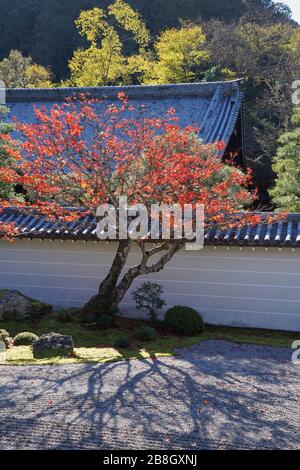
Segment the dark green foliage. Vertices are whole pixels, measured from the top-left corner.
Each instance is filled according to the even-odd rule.
[[[91,313],[84,317],[84,323],[88,326],[92,328],[99,329],[107,329],[113,327],[114,323],[114,317],[111,315],[102,314],[100,315],[95,313],[93,314]]]
[[[123,348],[125,349],[130,347],[130,342],[129,344],[128,338],[124,337],[122,338],[120,338],[115,341],[114,346],[116,348]]]
[[[2,321],[6,322],[7,321],[16,321],[20,320],[20,316],[19,313],[14,310],[14,311],[7,312],[3,312],[2,317]]]
[[[145,282],[138,288],[132,293],[133,298],[136,304],[136,309],[143,311],[148,311],[148,315],[151,320],[154,321],[157,319],[157,312],[165,305],[165,301],[161,297],[163,291],[160,285],[156,283],[149,282]]]
[[[141,326],[135,330],[135,337],[141,341],[151,341],[156,339],[157,335],[155,329],[147,326]]]
[[[113,317],[109,315],[102,315],[97,319],[96,326],[97,328],[102,329],[107,329],[113,326]]]
[[[69,308],[65,308],[58,311],[56,315],[58,321],[64,322],[69,323],[67,322],[72,322],[80,320],[80,314],[81,312],[79,308],[76,308],[73,307]]]
[[[87,311],[89,312],[85,314],[83,318],[84,323],[89,324],[87,325],[96,324],[97,321],[99,317],[99,313],[98,315],[97,312],[91,311]]]
[[[290,131],[282,134],[278,142],[278,146],[277,153],[274,159],[274,163],[273,168],[277,175],[274,187],[271,193],[275,202],[280,209],[286,210],[292,212],[300,212],[300,106],[297,106],[294,111]]]
[[[38,337],[36,334],[29,332],[23,332],[18,334],[17,334],[14,339],[14,346],[24,346],[31,345],[34,341],[38,339]]]
[[[203,320],[200,314],[195,310],[193,308],[181,306],[174,306],[168,310],[165,316],[165,325],[168,330],[179,335],[190,336],[198,334],[204,331],[204,327]]]
[[[48,304],[39,301],[35,301],[32,299],[29,300],[33,300],[29,313],[31,319],[36,319],[44,315],[48,314],[52,312],[52,306]]]

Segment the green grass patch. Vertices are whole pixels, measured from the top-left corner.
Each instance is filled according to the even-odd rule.
[[[73,357],[52,356],[53,354],[38,359],[33,357],[31,346],[18,346],[8,350],[6,354],[6,365],[36,365],[82,363],[92,362],[101,363],[134,359],[142,359],[171,356],[175,354],[176,348],[188,347],[206,340],[219,339],[240,343],[256,344],[280,347],[291,347],[292,342],[300,339],[300,334],[278,331],[211,326],[207,326],[202,334],[190,337],[180,337],[166,333],[161,323],[157,324],[158,338],[152,341],[139,341],[134,337],[133,330],[146,322],[135,320],[117,319],[117,327],[106,330],[98,330],[90,328],[79,323],[63,323],[58,321],[51,315],[30,326],[27,322],[0,322],[0,328],[5,329],[13,336],[23,331],[30,331],[40,336],[51,331],[72,336],[76,346]],[[123,349],[114,347],[116,340],[124,336],[128,338],[130,343],[130,348]]]

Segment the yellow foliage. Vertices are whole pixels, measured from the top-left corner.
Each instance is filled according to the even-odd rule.
[[[126,31],[133,33],[135,39],[138,45],[145,47],[149,44],[150,40],[150,35],[145,24],[142,20],[139,13],[137,12],[126,3],[122,0],[117,0],[108,7],[109,14],[115,17],[118,22],[124,29]]]
[[[155,48],[157,56],[157,60],[153,67],[151,76],[145,77],[145,83],[181,83],[193,81],[196,78],[198,69],[207,62],[209,58],[209,53],[205,48],[205,43],[206,39],[201,26],[195,25],[184,25],[179,29],[171,29],[167,30],[160,35],[155,44]]]
[[[81,36],[86,36],[87,40],[91,42],[93,46],[96,45],[98,40],[101,36],[108,26],[106,19],[107,15],[102,9],[98,8],[94,8],[91,10],[81,12],[79,18],[75,22]]]
[[[123,77],[126,84],[131,84],[135,78],[135,83],[139,83],[147,81],[148,77],[150,80],[152,75],[153,69],[153,61],[151,55],[145,51],[142,53],[138,54],[128,57],[127,62],[127,77]]]
[[[142,58],[142,54],[147,54],[144,48],[149,42],[150,38],[149,33],[139,14],[122,0],[116,0],[113,4],[109,6],[107,11],[97,8],[87,11],[82,11],[76,23],[81,35],[86,37],[91,44],[91,46],[85,50],[79,49],[75,51],[69,65],[71,73],[70,83],[76,86],[91,86],[116,85],[126,82],[130,82],[130,74],[135,72],[143,73],[143,61],[145,65],[148,59]],[[120,26],[127,32],[131,33],[140,50],[140,55],[136,55],[132,57],[125,56],[123,52],[123,44],[117,31],[109,22],[109,17],[114,17]],[[134,70],[134,65],[138,68]]]
[[[236,79],[236,73],[233,71],[227,68],[223,68],[221,69],[222,79],[227,80],[232,80]]]
[[[46,68],[40,65],[33,63],[34,64],[30,65],[26,68],[25,74],[28,79],[28,83],[27,87],[32,88],[49,88],[53,87],[53,85],[51,79],[51,75],[50,71]]]
[[[108,47],[97,48],[93,46],[86,50],[76,50],[69,64],[71,72],[71,83],[79,87],[90,86],[101,86],[115,84],[125,66],[125,59],[121,54],[112,53],[112,50]]]

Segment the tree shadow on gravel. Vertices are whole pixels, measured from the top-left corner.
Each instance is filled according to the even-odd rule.
[[[289,360],[289,351],[255,346],[237,345],[220,341],[209,341],[180,352],[181,357],[151,360],[127,361],[101,365],[14,367],[0,367],[1,380],[0,385],[0,448],[67,449],[102,449],[188,449],[225,448],[299,448],[299,435],[300,411],[298,406],[300,395],[299,383],[300,371],[296,372]]]

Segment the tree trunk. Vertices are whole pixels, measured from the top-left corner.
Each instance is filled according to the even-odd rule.
[[[183,241],[176,241],[172,243],[168,242],[163,242],[155,245],[151,250],[146,250],[145,243],[141,242],[140,247],[142,251],[142,259],[139,264],[129,269],[120,281],[119,280],[122,271],[125,265],[131,246],[131,241],[127,240],[125,241],[120,241],[117,252],[109,272],[107,276],[100,285],[98,293],[83,307],[84,318],[89,321],[95,321],[101,314],[113,315],[134,280],[139,276],[161,271],[164,267],[183,246]],[[154,263],[149,265],[150,257],[160,252],[166,252]]]
[[[131,244],[129,240],[119,241],[118,249],[109,272],[105,279],[100,284],[98,293],[93,297],[90,300],[83,308],[83,315],[86,320],[94,321],[98,317],[103,314],[112,315],[115,311],[118,305],[115,299],[117,293],[116,288],[120,275],[126,263]]]

